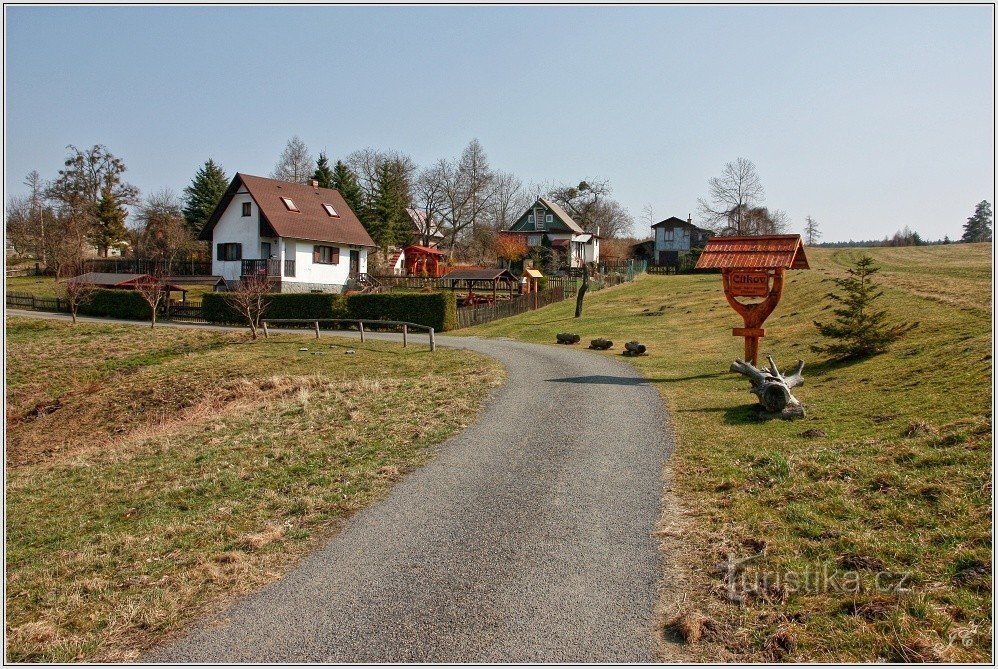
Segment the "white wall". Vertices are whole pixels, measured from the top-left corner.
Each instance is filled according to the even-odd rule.
[[[285,239],[285,259],[295,259],[296,269],[294,277],[283,277],[283,281],[289,283],[331,284],[342,286],[346,284],[349,278],[350,256],[350,247],[335,244],[296,239]],[[338,247],[340,251],[338,264],[313,264],[313,247],[317,245]],[[367,248],[361,248],[360,252],[359,273],[367,273]]]
[[[219,261],[217,247],[221,243],[242,243],[242,258],[247,259],[260,259],[259,214],[259,210],[248,193],[243,191],[236,194],[213,229],[212,251],[212,274],[222,276],[228,281],[238,281],[241,274],[241,261]],[[241,215],[243,202],[251,202],[251,214],[248,218]]]

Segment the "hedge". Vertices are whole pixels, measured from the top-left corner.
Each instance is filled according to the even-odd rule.
[[[362,293],[349,295],[346,299],[347,306],[352,318],[358,319],[406,321],[432,327],[438,332],[454,329],[457,319],[455,295],[451,292],[395,292],[391,293]]]
[[[135,320],[151,320],[151,310],[149,305],[138,292],[130,290],[97,289],[83,302],[78,307],[79,314]]]
[[[263,314],[263,318],[284,319],[317,319],[350,318],[343,295],[324,293],[275,293],[267,296],[268,304]],[[225,293],[207,293],[202,296],[202,316],[209,322],[243,324],[245,319],[226,303]]]

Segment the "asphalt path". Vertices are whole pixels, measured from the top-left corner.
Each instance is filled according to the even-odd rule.
[[[661,555],[651,534],[662,511],[662,468],[673,447],[659,393],[624,361],[572,347],[541,346],[502,339],[439,336],[437,344],[480,351],[500,361],[508,369],[508,381],[494,393],[474,424],[440,446],[438,456],[397,484],[386,498],[355,514],[334,537],[279,580],[142,658],[161,662],[656,662],[654,631],[657,582],[662,572]],[[41,315],[9,310],[10,315]]]

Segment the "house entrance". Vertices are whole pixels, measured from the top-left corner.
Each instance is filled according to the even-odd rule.
[[[360,254],[359,250],[350,250],[349,271],[350,277],[356,277],[359,275],[360,259]]]

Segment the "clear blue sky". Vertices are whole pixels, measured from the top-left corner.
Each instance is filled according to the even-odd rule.
[[[5,191],[20,194],[23,175],[32,169],[54,178],[69,145],[104,144],[127,162],[127,178],[146,193],[166,186],[180,191],[209,156],[233,172],[269,174],[289,136],[299,134],[314,153],[323,148],[334,159],[365,146],[406,151],[420,164],[457,155],[470,138],[480,138],[494,166],[536,182],[605,177],[635,217],[651,202],[657,218],[687,215],[726,162],[745,155],[757,164],[770,206],[788,211],[798,231],[808,213],[820,220],[826,240],[881,237],[909,224],[926,238],[957,237],[977,201],[994,198],[994,15],[992,7],[691,7],[160,7],[7,7]]]

